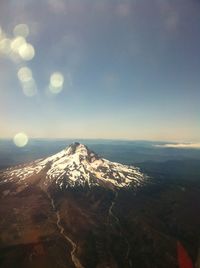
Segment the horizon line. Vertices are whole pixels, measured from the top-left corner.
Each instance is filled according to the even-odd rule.
[[[85,138],[77,137],[79,138],[71,137],[28,137],[29,140],[94,140],[111,141],[128,141],[149,142],[156,142],[167,143],[171,143],[178,144],[176,143],[189,144],[196,144],[200,143],[200,141],[177,140],[173,140],[149,139],[140,139],[134,138],[136,139],[124,138]],[[13,140],[13,137],[0,137],[0,140]]]

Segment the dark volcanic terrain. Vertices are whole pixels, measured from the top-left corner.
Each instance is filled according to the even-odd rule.
[[[0,267],[5,268],[87,268],[125,268],[174,268],[178,267],[177,245],[181,244],[194,264],[199,265],[198,255],[200,238],[200,185],[198,180],[167,179],[160,175],[148,176],[138,168],[111,162],[101,158],[83,145],[76,143],[59,153],[47,158],[4,170],[0,174]]]

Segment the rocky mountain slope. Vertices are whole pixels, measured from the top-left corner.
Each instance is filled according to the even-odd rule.
[[[178,268],[177,246],[184,248],[193,263],[199,263],[199,257],[200,218],[199,214],[200,206],[200,189],[199,182],[179,181],[161,177],[156,175],[150,178],[136,167],[119,164],[102,158],[83,145],[75,142],[67,148],[52,156],[34,161],[30,163],[9,168],[0,172],[0,267],[5,268],[106,268]]]
[[[42,180],[39,185],[43,188],[48,188],[53,183],[60,187],[61,189],[69,187],[81,186],[88,185],[89,187],[96,186],[103,186],[109,188],[117,188],[133,186],[134,187],[141,185],[145,179],[145,175],[140,172],[139,168],[131,166],[128,166],[117,163],[101,158],[96,154],[88,149],[84,144],[75,143],[60,152],[52,156],[42,159],[33,162],[25,165],[20,165],[16,167],[8,169],[2,173],[3,178],[2,183],[15,181],[16,183],[29,185],[29,184],[35,183],[35,178],[40,173],[45,173]]]

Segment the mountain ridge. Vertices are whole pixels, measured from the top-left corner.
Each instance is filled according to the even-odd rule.
[[[55,154],[47,158],[39,159],[28,164],[22,165],[8,169],[3,172],[3,182],[12,182],[28,184],[35,181],[34,177],[37,177],[41,174],[40,186],[47,189],[51,184],[56,184],[61,189],[69,187],[83,186],[88,185],[89,187],[96,186],[101,186],[112,189],[114,188],[135,187],[143,184],[147,176],[141,172],[138,167],[123,165],[119,163],[110,161],[101,157],[92,151],[86,146],[77,142],[75,142],[66,148]]]

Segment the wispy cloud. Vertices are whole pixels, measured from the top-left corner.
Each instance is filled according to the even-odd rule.
[[[169,148],[176,148],[191,149],[200,149],[200,143],[168,143],[170,144],[155,145],[156,147]]]

